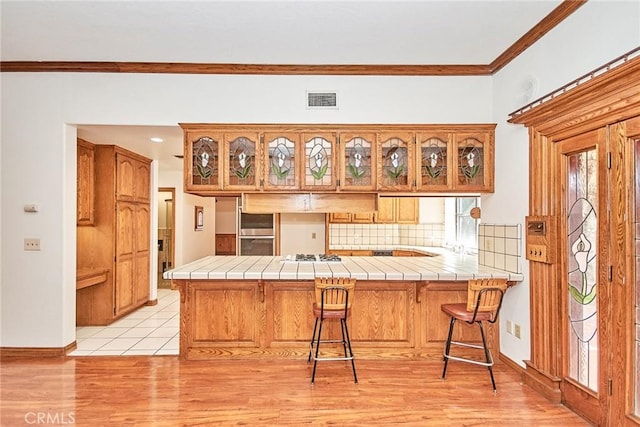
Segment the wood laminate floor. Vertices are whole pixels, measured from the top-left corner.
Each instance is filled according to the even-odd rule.
[[[527,386],[520,383],[518,374],[501,363],[494,367],[499,392],[493,394],[486,368],[451,361],[446,381],[440,379],[442,364],[437,361],[404,361],[356,360],[359,383],[354,383],[350,368],[345,362],[326,362],[319,364],[315,385],[310,385],[311,367],[305,360],[235,360],[181,361],[175,356],[143,357],[139,356],[117,357],[106,356],[39,359],[3,358],[1,368],[1,426],[31,425],[126,426],[197,426],[254,425],[281,426],[327,425],[488,426],[585,426],[590,425],[563,406],[551,403]]]

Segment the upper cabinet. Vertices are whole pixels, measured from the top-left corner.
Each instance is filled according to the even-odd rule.
[[[362,192],[375,191],[377,186],[376,157],[376,133],[352,133],[346,132],[340,134],[340,152],[339,156],[340,170],[340,189],[348,191],[360,191]]]
[[[422,192],[494,192],[494,151],[493,126],[483,125],[489,128],[483,132],[421,132],[416,134],[416,190]]]
[[[414,180],[414,165],[413,158],[414,134],[407,132],[396,132],[392,133],[378,133],[378,159],[377,163],[378,167],[378,189],[383,192],[390,191],[411,191]]]
[[[406,194],[447,192],[460,193],[492,192],[494,188],[494,124],[438,125],[230,125],[184,124],[185,192],[203,195],[234,194],[268,191],[281,192],[334,193],[339,192],[380,193],[402,193]]]

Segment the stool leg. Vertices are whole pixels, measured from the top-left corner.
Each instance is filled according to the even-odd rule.
[[[453,331],[456,318],[452,317],[451,316],[450,324],[447,341],[446,342],[444,354],[443,358],[444,362],[442,376],[443,381],[445,378],[448,362],[448,358],[450,350],[451,343]]]
[[[483,343],[484,350],[486,359],[487,367],[489,371],[494,392],[497,391],[495,382],[492,370],[492,365],[493,363],[489,348],[487,347],[484,330],[482,322],[477,322],[479,326]]]
[[[348,357],[347,352],[347,341],[345,337],[345,321],[342,319],[340,319],[340,323],[342,339],[343,349],[344,353],[344,357],[346,358]]]
[[[355,364],[354,360],[354,356],[351,345],[347,326],[346,319],[340,319],[341,322],[343,326],[345,334],[346,334],[346,341],[348,346],[349,352],[350,358],[351,356],[351,361],[354,378],[354,383],[358,383],[356,372]]]
[[[314,344],[316,331],[318,324],[318,318],[316,317],[314,325],[313,334],[310,343],[310,348],[308,358],[308,364],[310,361],[312,356],[312,352]]]
[[[321,338],[321,333],[322,329],[323,319],[320,319],[319,324],[318,333],[316,341],[316,347],[312,377],[311,384],[314,384],[315,374],[316,372],[317,362],[319,354],[319,350]]]

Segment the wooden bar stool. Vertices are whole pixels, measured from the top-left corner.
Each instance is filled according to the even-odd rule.
[[[443,304],[440,309],[451,317],[449,330],[443,357],[444,363],[442,377],[443,381],[446,375],[448,360],[454,360],[488,367],[494,392],[496,391],[496,387],[492,369],[494,363],[489,349],[487,345],[483,326],[483,322],[495,323],[499,314],[504,294],[507,288],[507,279],[480,279],[468,281],[468,294],[466,303]],[[478,324],[482,340],[482,346],[463,342],[451,341],[456,320],[461,320],[471,325]],[[467,347],[484,350],[484,361],[465,357],[453,356],[449,353],[452,345]]]
[[[312,358],[314,362],[311,383],[314,384],[316,369],[318,361],[336,361],[343,360],[351,362],[355,382],[358,383],[356,372],[353,352],[351,346],[347,323],[354,297],[354,292],[356,280],[347,278],[315,278],[315,301],[313,305],[313,310],[315,321],[313,335],[310,342],[310,349],[308,359],[308,364]],[[336,320],[340,321],[342,340],[321,339],[323,324],[324,320]],[[344,356],[320,356],[320,343],[341,343],[343,348]]]

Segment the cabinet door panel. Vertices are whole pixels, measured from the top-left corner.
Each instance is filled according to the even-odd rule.
[[[261,168],[259,144],[259,136],[257,132],[245,132],[241,133],[224,133],[224,160],[223,164],[224,176],[224,190],[255,190],[259,188],[259,180],[261,176]]]
[[[268,133],[264,135],[264,172],[265,170],[264,187],[267,189],[295,190],[300,188],[300,182],[298,168],[300,139],[298,134],[282,132],[284,133]]]
[[[355,298],[353,302],[350,331],[352,341],[360,345],[375,342],[375,346],[391,346],[414,347],[414,311],[415,285],[411,282],[367,282],[361,282],[356,285]]]
[[[303,158],[301,164],[301,185],[302,189],[313,191],[325,190],[334,190],[336,186],[335,153],[336,149],[336,137],[335,133],[306,133],[302,135],[303,146]]]
[[[134,193],[134,197],[136,201],[144,202],[148,202],[150,199],[150,165],[147,163],[137,160],[136,160],[134,165],[135,169]]]
[[[135,208],[135,263],[134,292],[136,303],[141,304],[149,301],[150,285],[150,212],[148,205],[138,204]]]
[[[374,191],[376,188],[376,181],[377,177],[376,168],[376,138],[374,133],[342,133],[340,136],[340,190],[363,191]]]
[[[464,134],[456,135],[455,140],[455,145],[456,149],[454,157],[455,175],[454,188],[459,191],[493,191],[493,145],[491,142],[491,135],[479,133],[481,134]]]
[[[134,233],[135,223],[135,211],[134,204],[126,202],[118,202],[116,209],[116,221],[117,227],[115,247],[116,249],[115,260],[115,279],[114,288],[116,305],[115,310],[116,315],[132,307],[135,301],[133,277],[135,273],[135,241],[136,237]]]
[[[136,160],[121,153],[116,153],[116,195],[118,200],[126,200],[133,201],[135,198],[135,194],[136,164]]]
[[[222,189],[222,181],[220,175],[222,160],[220,153],[222,142],[222,134],[213,132],[203,132],[185,131],[184,150],[184,154],[185,183],[187,191],[213,191]]]
[[[395,220],[395,199],[391,197],[380,197],[378,200],[378,211],[374,215],[374,221],[377,223],[393,223]]]
[[[265,288],[269,293],[267,297],[268,304],[267,317],[266,343],[267,347],[292,345],[291,344],[308,342],[311,338],[314,322],[312,307],[314,301],[313,282],[279,282],[266,284]]]
[[[419,202],[417,198],[411,197],[400,197],[395,199],[395,208],[396,222],[400,224],[414,224],[418,223],[418,215],[419,213],[418,208]]]
[[[406,132],[399,132],[395,133],[382,133],[378,134],[378,189],[388,191],[407,191],[413,189],[414,171],[413,150],[414,146],[413,142],[414,138],[413,134]]]
[[[193,329],[190,333],[192,343],[196,345],[219,346],[246,346],[257,347],[259,343],[259,335],[260,313],[257,283],[246,283],[221,284],[211,288],[200,288],[196,282],[192,287],[189,309],[193,318],[198,318],[199,322],[192,322]]]
[[[95,185],[95,152],[92,145],[84,143],[79,139],[77,147],[77,225],[93,225],[94,221]]]
[[[444,191],[451,190],[453,181],[452,177],[453,145],[453,135],[448,133],[432,134],[422,133],[417,135],[417,151],[416,155],[417,173],[417,188],[421,191]]]

